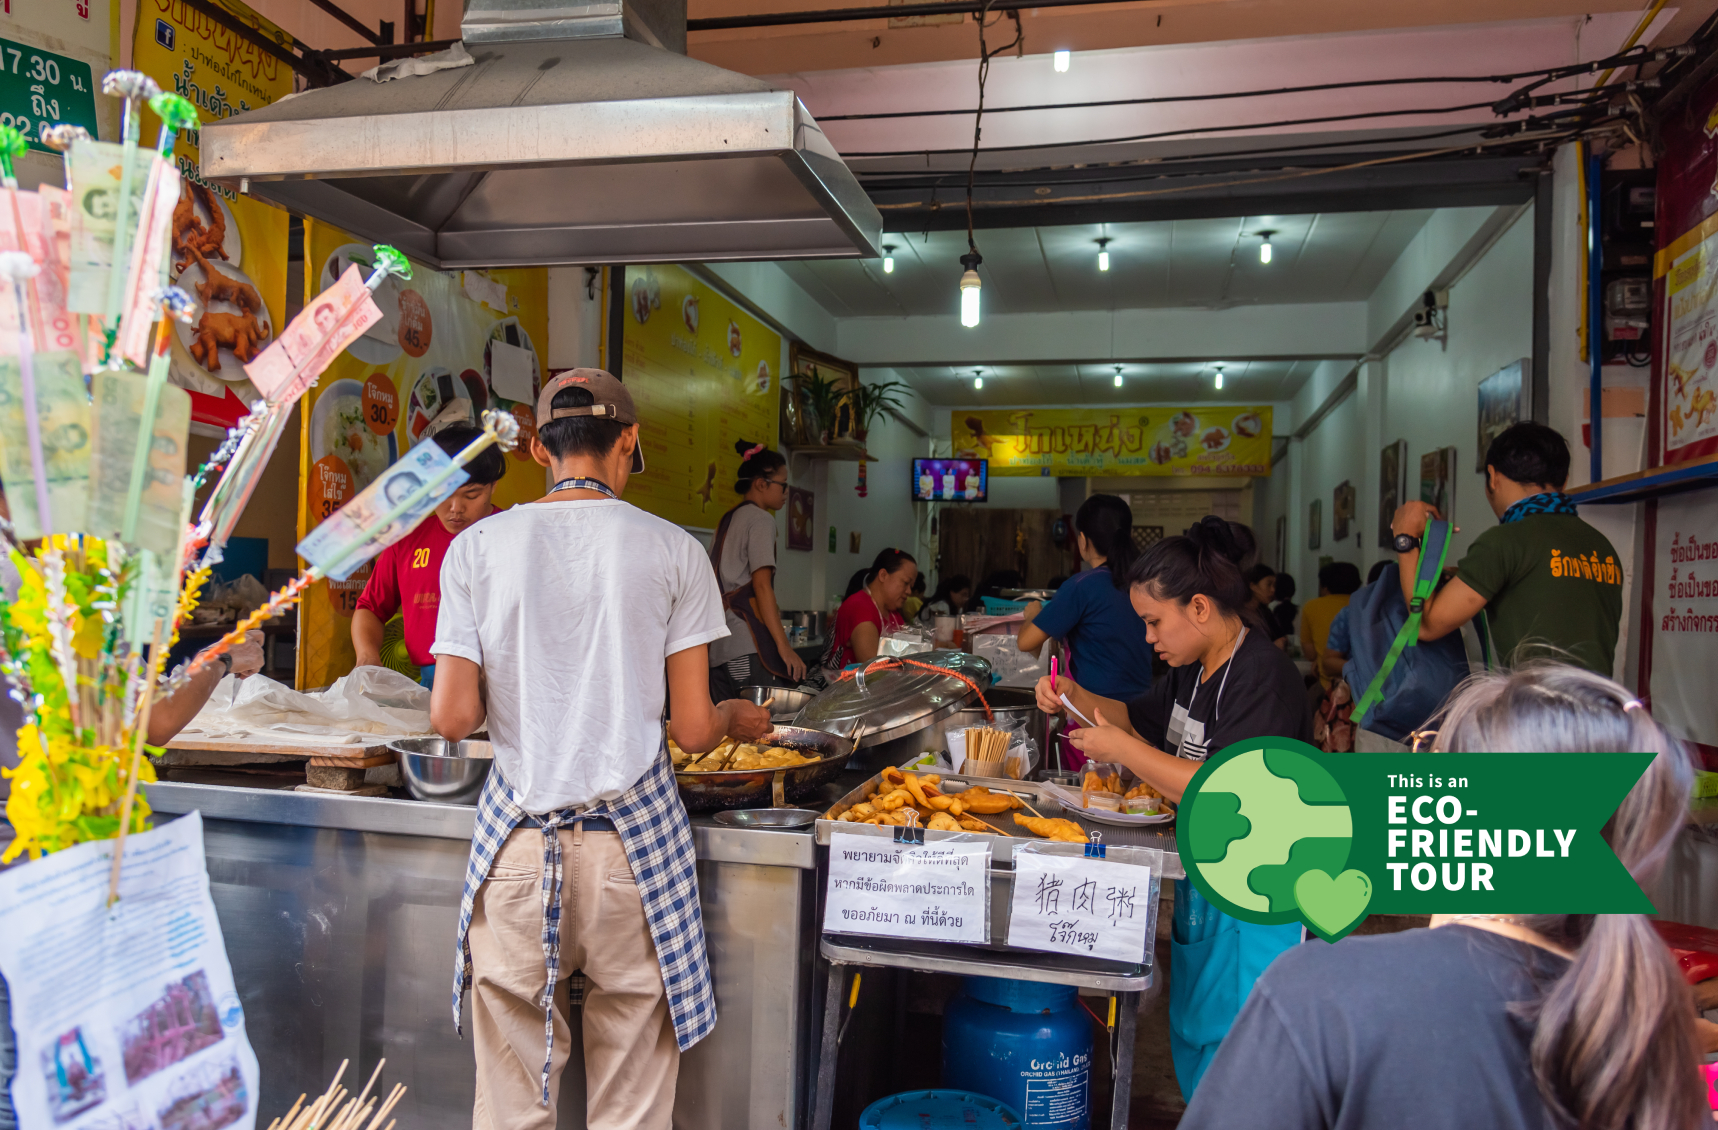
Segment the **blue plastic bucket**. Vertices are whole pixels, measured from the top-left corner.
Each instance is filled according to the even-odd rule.
[[[859,1119],[860,1130],[1022,1130],[1023,1124],[1018,1114],[999,1101],[986,1095],[947,1089],[904,1092],[881,1099],[867,1107]]]

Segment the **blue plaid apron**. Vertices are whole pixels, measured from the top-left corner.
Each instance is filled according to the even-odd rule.
[[[695,855],[690,823],[678,794],[666,749],[622,797],[583,809],[563,809],[536,817],[544,836],[542,945],[548,974],[542,1001],[545,1024],[545,1058],[542,1073],[542,1105],[548,1105],[553,1038],[552,994],[559,977],[559,942],[562,863],[558,829],[589,817],[606,816],[620,835],[649,922],[680,1051],[685,1051],[711,1032],[717,1019],[695,873]],[[489,775],[479,801],[458,926],[452,1006],[456,1032],[461,1031],[463,994],[472,981],[472,966],[468,938],[474,900],[501,846],[514,829],[529,817],[496,766]],[[573,977],[571,1002],[582,1002],[582,978]]]

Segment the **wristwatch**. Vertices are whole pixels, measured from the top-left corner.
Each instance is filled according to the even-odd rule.
[[[1421,537],[1404,533],[1399,533],[1394,535],[1392,543],[1394,550],[1399,553],[1404,553],[1419,549],[1422,543]]]
[[[231,674],[233,666],[232,655],[228,652],[222,652],[217,658],[224,664],[224,670],[223,674]]]

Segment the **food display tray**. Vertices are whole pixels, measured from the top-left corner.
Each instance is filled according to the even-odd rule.
[[[1042,783],[1002,780],[951,774],[942,776],[943,786],[983,785],[994,792],[1005,788],[1025,798],[1045,816],[1072,819],[1091,837],[1095,832],[1104,845],[1153,848],[1163,852],[1163,877],[1170,880],[1184,877],[1173,831],[1157,827],[1108,827],[1083,818],[1079,810],[1066,808],[1047,794]],[[964,840],[988,840],[992,845],[992,863],[1012,865],[1014,844],[1051,842],[1014,825],[1012,817],[1016,810],[991,816],[973,814],[978,820],[1008,829],[1010,835],[923,829],[925,842],[947,839]],[[872,825],[838,821],[823,816],[815,822],[817,844],[827,847],[836,830],[894,840],[898,827],[887,825]],[[823,813],[860,802],[872,787],[880,784],[881,772],[874,774],[825,809]]]

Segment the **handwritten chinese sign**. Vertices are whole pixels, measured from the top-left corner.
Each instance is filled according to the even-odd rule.
[[[916,847],[877,837],[840,832],[832,837],[824,927],[826,933],[861,934],[918,940],[979,944],[988,942],[990,845],[936,841]]]
[[[1145,953],[1147,924],[1150,919],[1150,868],[1077,856],[1045,854],[1022,850],[1014,855],[1015,874],[1007,944],[1014,947],[1138,963]]]

